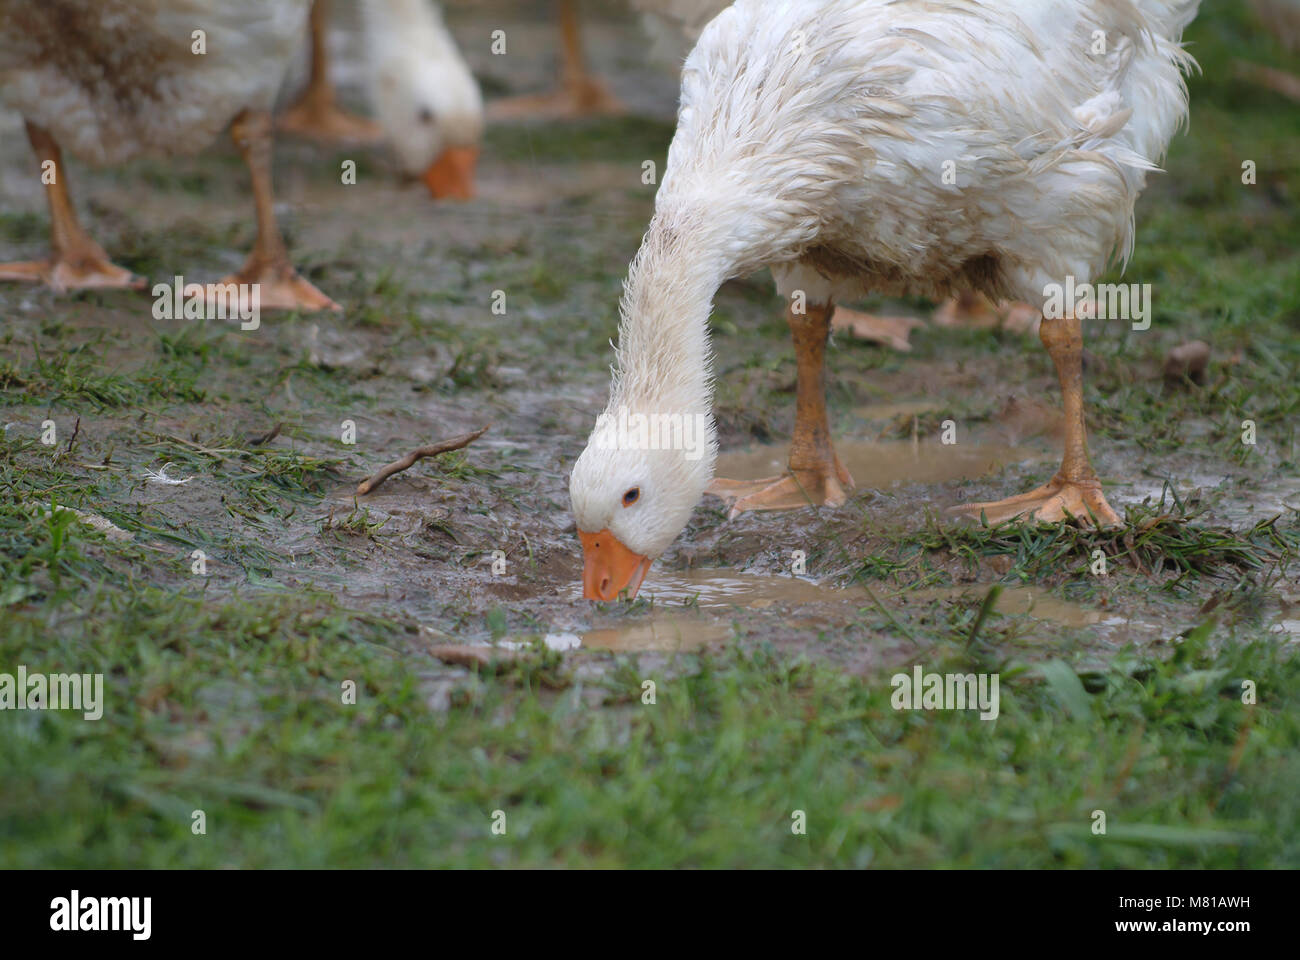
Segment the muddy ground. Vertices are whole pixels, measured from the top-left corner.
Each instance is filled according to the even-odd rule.
[[[1264,93],[1242,108],[1243,87],[1219,71],[1193,83],[1194,123],[1138,205],[1138,252],[1124,280],[1155,284],[1155,321],[1148,332],[1102,323],[1088,328],[1087,386],[1094,462],[1127,529],[1111,534],[1038,526],[989,529],[945,517],[945,506],[1019,493],[1049,479],[1059,461],[1059,394],[1050,361],[1032,333],[923,326],[906,354],[837,336],[829,360],[834,439],[858,484],[846,507],[726,520],[720,501],[707,498],[633,603],[595,607],[579,597],[580,553],[568,507],[567,475],[605,398],[620,283],[652,211],[654,188],[640,182],[645,159],[662,168],[673,126],[675,79],[647,57],[636,20],[604,11],[585,24],[593,66],[629,107],[629,115],[564,123],[516,121],[489,129],[475,201],[434,204],[419,184],[401,182],[384,150],[336,149],[283,138],[276,147],[277,208],[301,271],[344,306],[342,315],[267,315],[256,332],[204,320],[154,320],[148,295],[0,287],[0,416],[5,426],[7,496],[29,513],[60,503],[111,521],[123,540],[78,532],[104,584],[146,585],[214,606],[280,596],[342,608],[383,624],[428,705],[439,711],[476,669],[430,657],[431,646],[496,644],[496,659],[544,644],[547,669],[572,677],[609,676],[632,654],[642,666],[678,662],[673,651],[737,645],[878,680],[946,639],[979,630],[1004,661],[1064,657],[1086,674],[1124,651],[1163,656],[1191,629],[1213,617],[1216,644],[1264,639],[1282,650],[1300,638],[1296,359],[1300,328],[1298,123]],[[105,171],[72,161],[70,183],[88,226],[117,262],[151,278],[211,281],[239,265],[254,234],[245,173],[234,149],[221,142],[188,159],[147,159]],[[769,274],[730,281],[718,295],[713,325],[724,473],[761,476],[782,460],[793,417],[794,359]],[[552,74],[555,38],[544,7],[452,6],[448,19],[489,95],[538,90]],[[17,117],[0,124],[0,198],[5,258],[38,257],[45,247],[46,210]],[[488,424],[490,432],[462,452],[418,464],[367,497],[355,497],[356,482],[411,448]],[[9,611],[62,630],[65,616],[40,572],[3,596]],[[1164,379],[1167,351],[1199,337],[1212,348],[1204,383]],[[1252,36],[1235,18],[1231,34],[1198,34],[1216,71]],[[346,53],[355,45],[339,25],[344,98],[363,109]],[[926,317],[933,303],[874,300],[857,305]],[[493,58],[484,39],[504,20],[511,31],[511,55]],[[1240,185],[1241,157],[1258,159],[1260,184]],[[977,625],[978,610],[994,584],[1005,588],[993,612]],[[358,162],[357,184],[338,182],[346,159]],[[1244,419],[1258,424],[1257,444],[1240,442]],[[957,443],[941,443],[942,421],[955,421]],[[55,421],[57,442],[41,444],[44,420]]]

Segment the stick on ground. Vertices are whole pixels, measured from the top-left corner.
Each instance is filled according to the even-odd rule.
[[[269,432],[249,436],[248,443],[251,446],[260,446],[268,443],[279,435],[283,428],[284,422],[277,422]]]
[[[421,447],[402,458],[384,466],[357,487],[356,496],[362,496],[372,492],[394,474],[407,470],[419,460],[463,448],[481,436],[491,427],[490,423],[476,431],[451,438],[435,444]]]

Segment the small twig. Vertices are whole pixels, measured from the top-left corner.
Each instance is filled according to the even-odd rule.
[[[1248,741],[1255,715],[1252,709],[1246,715],[1238,734],[1216,797],[1211,802],[1210,809],[1213,813],[1227,789],[1231,784],[1236,775]]]
[[[76,440],[79,433],[80,423],[80,417],[78,416],[74,425],[73,431],[67,442],[66,452],[69,456],[72,451],[73,445]]]
[[[357,486],[356,495],[363,496],[373,491],[394,474],[407,470],[419,460],[463,448],[481,436],[490,428],[490,424],[471,433],[465,434],[431,445],[421,447],[402,458],[386,465],[369,478]]]
[[[1146,725],[1142,722],[1131,735],[1128,748],[1122,761],[1120,771],[1116,776],[1108,796],[1113,800],[1121,794],[1125,783],[1134,765],[1140,754]]]
[[[260,446],[268,443],[279,435],[284,426],[284,422],[278,422],[270,431],[264,434],[250,436],[248,442],[250,446]]]

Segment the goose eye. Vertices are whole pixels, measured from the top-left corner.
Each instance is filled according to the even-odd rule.
[[[640,493],[639,487],[634,487],[625,492],[622,499],[623,505],[626,507],[631,505],[639,499]]]
[[[424,124],[428,124],[432,122],[434,118],[433,112],[427,107],[421,107],[418,113],[418,121]]]

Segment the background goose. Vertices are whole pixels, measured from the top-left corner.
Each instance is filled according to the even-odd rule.
[[[482,93],[433,0],[358,0],[356,17],[342,19],[331,34],[328,23],[337,10],[325,0],[316,0],[312,7],[309,76],[301,97],[278,119],[281,129],[319,140],[352,143],[385,140],[392,148],[404,175],[422,179],[436,198],[466,199],[473,195],[475,170],[484,126]],[[378,123],[342,110],[331,75],[331,46],[350,39],[350,34],[358,34],[364,52],[358,57],[368,98]]]
[[[598,426],[571,472],[569,493],[585,555],[584,593],[601,601],[636,592],[650,565],[676,538],[706,488],[731,502],[733,512],[843,503],[853,482],[832,447],[825,401],[825,350],[834,300],[872,292],[942,297],[968,289],[993,297],[1042,302],[1049,284],[1091,282],[1134,242],[1133,204],[1187,110],[1180,33],[1195,14],[1198,0],[1009,0],[939,3],[928,0],[798,0],[778,5],[740,0],[710,22],[685,64],[679,120],[653,217],[624,286],[616,367],[606,414],[689,418],[706,424],[702,457],[683,449],[649,449]],[[713,480],[716,449],[707,322],[715,292],[724,279],[772,267],[792,331],[798,367],[796,418],[787,474],[755,482]],[[1094,516],[1102,525],[1119,523],[1089,462],[1085,438],[1080,319],[1068,313],[1042,322],[1040,337],[1055,363],[1065,398],[1065,455],[1058,475],[1033,493],[964,509],[993,521],[1028,514],[1044,520]],[[955,164],[957,183],[943,182],[948,162]]]
[[[405,174],[421,177],[435,198],[467,199],[473,195],[475,174],[484,127],[484,109],[479,87],[436,7],[425,0],[361,0],[366,42],[367,87],[375,114]]]
[[[269,109],[306,22],[308,0],[0,0],[0,99],[21,112],[42,170],[54,172],[43,180],[50,209],[52,250],[47,260],[0,265],[0,279],[43,281],[57,288],[143,286],[141,281],[113,263],[79,223],[71,200],[61,147],[94,164],[117,164],[145,152],[172,154],[195,152],[209,143],[227,125],[251,172],[258,239],[243,268],[222,282],[261,284],[261,307],[315,310],[337,305],[294,272],[274,217],[271,182],[271,122]]]

